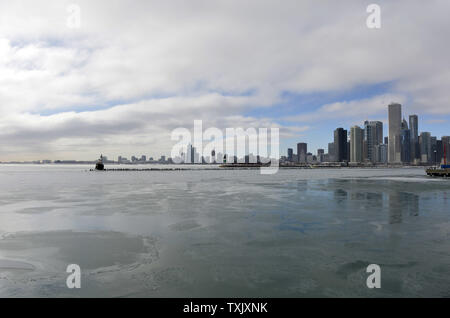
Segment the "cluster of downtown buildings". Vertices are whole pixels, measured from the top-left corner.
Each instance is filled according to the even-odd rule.
[[[443,136],[440,141],[429,132],[418,132],[418,115],[409,115],[409,122],[402,118],[402,106],[397,103],[393,103],[388,106],[388,119],[389,123],[388,136],[383,137],[383,123],[379,121],[365,121],[363,127],[357,126],[351,127],[349,132],[343,128],[337,128],[334,132],[334,142],[328,143],[328,154],[322,149],[318,149],[317,156],[307,152],[307,143],[297,143],[297,152],[295,155],[292,147],[288,149],[286,157],[282,156],[282,162],[299,163],[313,163],[336,162],[383,164],[405,164],[422,165],[437,164],[450,157],[450,136]]]
[[[117,163],[122,164],[139,164],[156,163],[160,163],[165,164],[172,163],[170,158],[166,160],[166,156],[162,155],[160,159],[156,160],[152,157],[150,157],[147,161],[147,156],[145,155],[140,156],[142,157],[131,156],[131,159],[122,156],[118,156],[118,158]],[[103,156],[103,162],[106,163],[116,163],[113,161],[111,161],[106,158],[108,157]]]
[[[443,163],[445,158],[450,159],[450,136],[444,136],[439,140],[428,132],[418,132],[418,115],[410,115],[407,122],[402,116],[402,106],[397,103],[388,104],[388,136],[384,136],[383,121],[365,121],[362,127],[356,125],[347,130],[343,128],[337,128],[334,132],[334,141],[328,144],[328,153],[323,149],[318,149],[316,156],[307,151],[307,143],[298,143],[296,155],[291,147],[287,149],[287,156],[281,156],[280,163],[285,165],[333,163],[362,164],[384,164],[427,165]],[[249,153],[248,144],[245,148],[245,154],[240,158],[235,154],[228,154],[213,150],[204,157],[192,144],[188,144],[186,148],[174,158],[167,158],[163,155],[156,161],[151,156],[148,160],[144,154],[140,157],[132,156],[130,160],[125,157],[119,156],[117,161],[110,160],[103,155],[103,163],[134,164],[144,164],[159,163],[163,164],[182,163],[192,164],[197,163],[202,164],[213,163],[256,163],[272,161],[268,156],[263,157]],[[52,163],[69,164],[92,163],[92,161],[58,160],[45,160],[29,162],[8,162],[12,163],[42,163],[47,164]]]
[[[251,153],[247,154],[240,158],[234,154],[229,154],[220,152],[216,152],[216,150],[212,150],[210,154],[204,156],[198,152],[196,148],[192,144],[188,144],[185,152],[181,152],[180,155],[173,158],[169,158],[173,163],[177,163],[194,164],[194,163],[209,164],[235,163],[261,163],[261,158],[259,155],[255,155]]]

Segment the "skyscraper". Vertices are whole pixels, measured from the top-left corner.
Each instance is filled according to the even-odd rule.
[[[350,130],[350,161],[353,162],[362,162],[363,160],[363,148],[364,130],[358,126],[353,126]]]
[[[401,140],[400,136],[401,132],[401,105],[397,103],[392,103],[388,106],[389,128],[389,142],[388,146],[389,150],[388,155],[388,163],[401,163]]]
[[[401,133],[400,137],[401,149],[401,160],[403,163],[407,163],[411,162],[411,151],[410,132],[407,121],[404,118],[401,124]]]
[[[324,157],[325,153],[324,149],[318,149],[317,152],[317,160],[318,162],[322,162],[324,161]]]
[[[374,147],[375,151],[375,161],[378,163],[387,163],[387,144],[381,144]]]
[[[336,161],[335,156],[335,147],[334,142],[332,143],[328,143],[328,159],[331,163],[332,162]]]
[[[436,143],[436,158],[437,164],[440,164],[442,160],[443,156],[443,145],[442,140],[437,140]]]
[[[431,162],[432,158],[431,157],[431,134],[428,132],[422,132],[419,139],[420,143],[420,147],[421,161],[423,163],[427,163]]]
[[[430,141],[430,151],[431,157],[429,161],[434,164],[436,164],[438,163],[437,158],[437,137],[433,136],[431,136]]]
[[[348,161],[347,149],[348,145],[347,137],[347,130],[346,130],[342,128],[337,128],[334,132],[334,140],[335,160],[338,162]]]
[[[198,163],[198,158],[196,161],[196,148],[194,148],[190,143],[187,147],[187,151],[185,161],[185,163]]]
[[[409,129],[407,121],[404,119],[403,119],[401,123],[401,130],[405,130]]]
[[[299,162],[304,163],[306,163],[307,148],[307,144],[305,143],[298,143],[297,146],[297,153]]]
[[[418,116],[416,115],[410,115],[409,118],[409,128],[411,132],[410,131],[411,147],[411,162],[414,162],[415,159],[419,159],[419,140],[418,135],[419,137],[418,128]]]
[[[441,141],[442,139],[442,156],[444,160],[444,157],[447,161],[447,164],[450,160],[450,136],[442,136]]]
[[[293,150],[292,148],[288,148],[288,155],[287,157],[288,161],[292,162],[293,160]]]
[[[401,132],[401,161],[405,163],[407,163],[411,162],[411,153],[410,148],[411,150],[410,134],[410,130],[408,129],[402,129]]]
[[[384,144],[383,143],[384,136],[383,127],[383,122],[379,121],[371,121],[372,124],[375,125],[376,135],[376,145]]]
[[[383,126],[382,122],[378,121],[365,121],[364,126],[365,124],[364,135],[364,139],[366,143],[366,147],[365,156],[369,161],[374,162],[376,161],[374,149],[375,146],[383,143]]]

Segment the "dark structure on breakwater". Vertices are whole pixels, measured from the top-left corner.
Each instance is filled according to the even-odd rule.
[[[101,155],[99,159],[98,159],[96,163],[95,170],[97,170],[102,171],[106,169],[104,169],[103,156]]]
[[[101,170],[104,171],[183,171],[202,170],[223,170],[221,169],[212,169],[214,168],[206,169],[199,169],[179,168],[145,168],[141,169],[137,168],[117,168],[105,169],[105,168]],[[96,168],[95,169],[91,169],[88,171],[93,171],[100,170]]]

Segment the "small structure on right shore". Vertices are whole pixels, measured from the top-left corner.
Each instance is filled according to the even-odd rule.
[[[450,165],[441,165],[441,167],[440,168],[436,167],[437,168],[432,168],[426,169],[426,174],[429,176],[446,177],[450,177]]]
[[[446,148],[444,144],[444,164],[439,167],[437,167],[426,169],[426,174],[429,176],[448,177],[450,177],[450,165],[447,164],[446,152]]]

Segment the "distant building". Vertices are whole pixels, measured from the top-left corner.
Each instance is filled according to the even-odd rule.
[[[443,156],[443,145],[442,140],[437,140],[436,143],[436,158],[437,164],[440,164],[442,162]]]
[[[127,159],[127,158],[120,156],[118,156],[118,163],[121,164],[119,163],[124,163]]]
[[[298,143],[297,146],[297,153],[299,161],[298,162],[302,163],[306,163],[307,159],[307,144],[305,143]]]
[[[324,149],[318,149],[317,152],[317,161],[320,162],[324,162],[324,159],[325,153]]]
[[[411,154],[411,162],[415,162],[415,159],[420,159],[419,139],[418,126],[418,116],[416,115],[411,115],[409,116],[409,120],[410,138],[411,144],[410,148]]]
[[[196,151],[195,147],[193,147],[190,143],[187,147],[187,151],[185,161],[185,163],[189,163],[191,164],[197,162],[198,162],[198,158],[196,158]]]
[[[287,161],[288,161],[292,162],[293,160],[293,150],[292,148],[288,148],[287,153]]]
[[[329,162],[333,162],[336,161],[335,156],[335,147],[334,143],[328,143],[328,156],[325,161]]]
[[[401,104],[393,103],[388,106],[389,127],[388,162],[391,163],[401,163],[401,137],[400,139],[401,131]]]
[[[347,149],[346,151],[347,155],[345,160],[348,161],[350,161],[350,141],[348,140],[346,144],[347,144]]]
[[[378,163],[387,163],[388,159],[388,148],[387,144],[381,144],[374,147],[375,151],[375,157],[376,157],[375,161]]]
[[[430,163],[432,159],[431,158],[431,134],[428,132],[423,132],[420,134],[419,141],[420,146],[421,162],[424,163]]]
[[[371,121],[372,124],[375,125],[376,133],[376,139],[375,137],[376,143],[377,145],[382,144],[383,144],[384,138],[383,122],[379,121]]]
[[[347,138],[348,138],[347,134],[347,130],[346,130],[342,128],[337,128],[334,132],[334,142],[335,160],[338,162],[348,161],[347,146]]]
[[[411,161],[411,147],[410,134],[410,130],[408,129],[402,129],[401,132],[401,161],[404,163],[410,163]]]
[[[362,128],[358,126],[353,126],[350,130],[350,161],[353,162],[362,162],[363,160],[363,150],[364,132]]]
[[[388,145],[386,144],[383,144],[379,145],[379,162],[382,163],[387,163],[388,161]]]
[[[439,162],[437,156],[437,137],[433,136],[432,136],[430,140],[431,148],[430,155],[431,155],[430,159],[432,164],[436,164]]]
[[[372,162],[375,162],[375,158],[374,147],[377,145],[382,144],[383,140],[383,123],[379,121],[365,121],[364,126],[364,138],[366,150],[365,152],[366,154],[364,159],[367,159]]]
[[[442,144],[442,164],[444,159],[445,157],[448,163],[450,160],[450,136],[444,136],[441,138]]]

